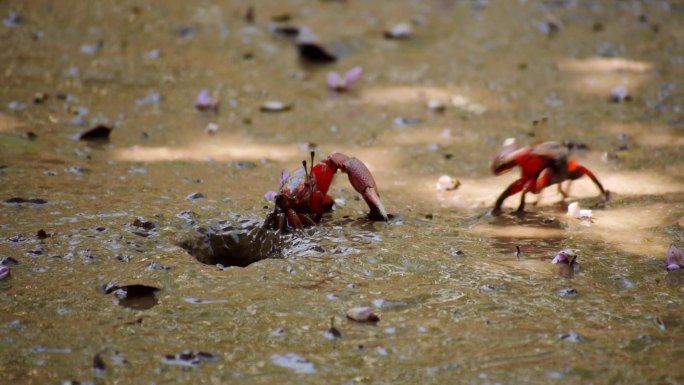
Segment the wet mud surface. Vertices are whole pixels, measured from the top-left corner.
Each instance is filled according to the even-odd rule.
[[[676,1],[338,1],[180,2],[149,5],[125,1],[37,1],[0,3],[0,78],[0,370],[4,383],[418,383],[682,383],[684,279],[680,269],[666,270],[669,245],[684,247],[684,6]],[[341,173],[328,191],[335,199],[335,211],[323,215],[319,226],[283,233],[261,227],[274,207],[264,194],[279,189],[281,170],[299,167],[313,149],[319,159],[338,151],[361,159],[372,173],[390,221],[370,221],[367,205]],[[522,146],[554,140],[571,150],[571,157],[594,172],[612,197],[605,203],[588,177],[563,186],[570,197],[563,200],[554,186],[527,196],[526,212],[518,215],[519,194],[507,199],[498,217],[488,212],[501,192],[519,177],[519,170],[495,177],[489,166],[506,139],[512,137]],[[592,216],[566,216],[572,201]],[[558,253],[568,248],[576,257],[559,264]]]

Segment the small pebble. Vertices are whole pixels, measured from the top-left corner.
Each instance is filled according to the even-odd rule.
[[[413,36],[413,30],[410,24],[406,23],[401,23],[394,26],[388,30],[384,32],[384,37],[388,39],[401,40],[408,39]]]
[[[460,181],[448,175],[442,175],[438,180],[435,187],[436,187],[437,191],[451,191],[457,189],[460,185]]]
[[[218,132],[220,127],[219,126],[218,124],[211,122],[205,127],[204,132],[209,135],[212,135]]]
[[[196,192],[189,194],[186,198],[186,200],[188,200],[192,201],[206,198],[206,195],[200,192]]]
[[[348,310],[346,313],[347,318],[359,322],[369,322],[374,323],[380,320],[378,316],[373,313],[373,309],[370,307],[356,307]]]
[[[632,97],[624,86],[620,86],[620,87],[613,88],[610,93],[610,97],[609,100],[614,103],[620,103],[632,101]]]
[[[563,334],[559,335],[559,339],[563,341],[574,343],[582,342],[583,338],[583,337],[577,333],[573,331],[569,331],[567,334]]]
[[[440,113],[445,111],[446,109],[446,105],[442,102],[440,100],[432,99],[428,101],[427,106],[429,109],[435,112],[439,112]]]
[[[293,105],[278,101],[266,101],[261,105],[260,110],[263,112],[282,112],[290,110],[292,106]]]
[[[15,101],[12,101],[7,104],[8,109],[16,111],[23,110],[27,108],[27,105],[24,103],[19,102]]]

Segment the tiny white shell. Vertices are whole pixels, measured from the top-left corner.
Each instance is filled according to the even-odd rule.
[[[220,127],[219,126],[218,124],[211,122],[213,123],[210,123],[205,127],[204,132],[207,134],[214,134],[218,132]]]
[[[379,322],[379,317],[373,313],[373,308],[369,307],[357,307],[347,310],[346,316],[350,319],[359,322]]]
[[[580,209],[579,213],[579,217],[582,219],[590,219],[593,217],[593,213],[591,209]]]
[[[292,105],[278,101],[267,101],[262,104],[260,108],[262,112],[279,112],[286,111],[292,108]]]
[[[578,203],[577,202],[573,202],[568,205],[567,214],[567,216],[574,218],[580,218],[580,208]]]
[[[428,101],[427,106],[430,110],[437,112],[444,112],[446,108],[446,105],[441,101],[436,99],[432,99]]]
[[[413,31],[411,25],[406,23],[402,23],[394,26],[389,30],[385,32],[385,37],[389,39],[407,39],[413,36]]]
[[[460,185],[460,181],[459,180],[447,175],[442,175],[438,180],[436,184],[436,187],[437,191],[448,191],[455,190]]]

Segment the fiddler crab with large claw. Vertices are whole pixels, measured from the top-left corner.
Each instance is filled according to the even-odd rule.
[[[305,159],[300,167],[291,174],[284,169],[281,179],[280,191],[274,195],[275,207],[273,212],[268,215],[264,223],[264,227],[275,230],[285,230],[289,228],[300,229],[306,227],[316,226],[325,211],[329,211],[334,204],[334,200],[327,193],[335,175],[338,170],[347,174],[350,182],[356,191],[360,193],[370,209],[369,218],[375,220],[388,221],[388,215],[380,199],[378,189],[372,175],[364,163],[356,158],[339,153],[333,153],[314,166],[314,152],[311,151],[311,166],[309,170]]]
[[[573,160],[569,160],[569,151],[567,147],[555,142],[545,142],[532,147],[527,146],[523,147],[516,146],[515,139],[510,138],[505,141],[503,146],[497,154],[491,166],[492,172],[497,175],[502,175],[517,166],[521,167],[521,177],[508,186],[501,194],[496,201],[492,213],[497,214],[501,212],[501,207],[505,199],[517,193],[522,192],[521,200],[517,212],[524,212],[525,196],[528,192],[538,194],[545,188],[554,184],[558,184],[558,190],[566,199],[567,195],[561,188],[561,183],[565,181],[572,181],[587,175],[598,188],[605,200],[609,200],[610,194],[602,185],[593,173]]]

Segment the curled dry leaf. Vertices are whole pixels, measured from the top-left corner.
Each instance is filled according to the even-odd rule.
[[[105,140],[109,139],[109,136],[112,130],[113,129],[109,127],[104,125],[97,125],[89,130],[82,133],[78,136],[78,140],[86,141]]]

